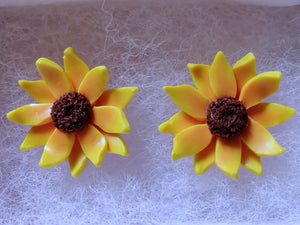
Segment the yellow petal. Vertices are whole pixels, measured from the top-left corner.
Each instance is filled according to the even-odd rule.
[[[243,141],[253,152],[259,156],[273,156],[283,154],[286,150],[280,146],[273,137],[268,130],[267,130],[261,125],[257,122],[249,117],[248,127],[242,132],[241,137]]]
[[[267,72],[256,76],[249,80],[243,87],[240,94],[239,100],[243,102],[246,108],[249,108],[259,103],[268,97],[276,92],[279,88],[280,83],[282,76],[283,75],[279,72]]]
[[[125,113],[119,108],[112,106],[101,106],[97,107],[93,107],[93,118],[92,123],[98,126],[103,130],[106,132],[111,133],[121,133],[126,134],[130,133],[130,126],[126,117]]]
[[[96,101],[101,95],[106,88],[107,85],[109,81],[109,73],[105,66],[98,66],[100,67],[96,67],[88,72],[82,81],[79,87],[78,92],[82,94],[89,99],[91,105],[93,105]]]
[[[52,134],[55,129],[55,128],[52,123],[51,123],[40,126],[32,127],[29,131],[21,146],[21,151],[27,151],[31,149],[40,147],[46,144],[49,138]]]
[[[123,110],[128,106],[131,101],[135,96],[138,91],[138,88],[136,87],[122,87],[124,88],[113,89],[105,91],[103,93],[100,97],[95,104],[97,106],[114,106],[122,109]]]
[[[71,171],[72,176],[76,178],[79,178],[85,169],[88,162],[88,159],[82,150],[82,149],[77,139],[76,137],[76,139],[73,148],[70,155],[69,154],[68,160]]]
[[[183,86],[169,87],[164,87],[164,89],[171,98],[176,105],[178,107],[183,111],[189,115],[197,119],[201,120],[205,120],[207,115],[207,110],[210,104],[210,100],[206,97],[201,94],[196,89],[191,86],[187,85],[181,85]]]
[[[36,61],[36,65],[40,73],[47,85],[53,96],[57,99],[65,94],[73,91],[73,87],[71,83],[67,77],[64,71],[59,65],[52,61],[46,58],[41,58]]]
[[[209,72],[210,68],[208,65],[194,64],[188,64],[188,70],[189,68],[191,75],[192,73],[193,82],[200,92],[209,98],[213,101],[217,100],[211,89],[210,85],[209,76]]]
[[[219,169],[226,175],[231,178],[235,180],[238,180],[238,172],[240,167],[241,161],[241,142],[240,137],[236,137],[234,138],[227,139],[221,138],[217,138],[216,144],[215,155],[216,164]]]
[[[64,62],[65,72],[69,79],[72,83],[75,90],[78,90],[79,87],[81,82],[88,71],[90,70],[86,63],[81,59],[73,48],[69,47],[64,52],[64,58],[63,56]]]
[[[88,158],[89,158],[96,167],[100,167],[102,165],[105,155],[107,151],[107,143],[103,134],[99,131],[93,126],[92,125],[88,125],[85,129],[77,133],[78,139],[83,151]]]
[[[172,153],[172,157],[174,161],[187,157],[192,156],[196,154],[202,150],[207,147],[211,140],[212,136],[207,125],[208,124],[199,124],[201,125],[196,125],[185,129],[176,135],[173,142],[174,147]]]
[[[32,97],[40,103],[54,103],[56,100],[51,93],[45,82],[46,81],[39,80],[41,81],[33,81],[19,80],[19,85]]]
[[[12,122],[23,125],[30,126],[37,126],[46,124],[51,122],[52,121],[50,113],[52,104],[29,104],[16,109],[12,111],[7,114],[7,118]]]
[[[210,82],[211,87],[213,92],[217,98],[224,97],[236,97],[237,91],[237,86],[235,77],[231,67],[223,53],[223,52],[219,51],[216,56],[210,68],[209,76]]]
[[[41,168],[51,168],[56,166],[64,162],[69,156],[71,152],[75,140],[75,136],[74,134],[66,133],[61,131],[56,128],[48,140],[48,141],[45,146],[43,154],[39,164]]]
[[[296,110],[292,108],[278,104],[272,103],[260,103],[248,109],[248,115],[253,119],[265,127],[273,127],[285,122],[291,118],[296,114]]]
[[[235,75],[237,86],[237,90],[239,94],[241,90],[241,89],[245,83],[256,75],[256,59],[253,53],[249,53],[245,56],[234,65],[233,70],[233,71]]]
[[[196,120],[185,113],[181,111],[182,112],[180,112],[176,114],[167,121],[159,126],[159,131],[162,133],[166,133],[170,134],[175,135],[186,128],[192,126],[199,124],[199,121]]]
[[[244,144],[242,144],[242,152],[241,165],[249,171],[258,176],[262,176],[263,174],[263,170],[260,157],[255,154]]]
[[[129,156],[129,151],[127,146],[125,142],[121,136],[122,135],[117,134],[113,134],[103,133],[107,142],[108,147],[108,151],[109,153],[118,154],[124,156]]]
[[[208,169],[212,167],[215,161],[215,139],[212,139],[210,144],[203,150],[196,154],[194,158],[194,170],[197,175],[203,175]]]

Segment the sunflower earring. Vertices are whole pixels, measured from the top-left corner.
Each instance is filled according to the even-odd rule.
[[[164,87],[164,89],[181,111],[159,126],[159,132],[175,135],[172,156],[173,160],[194,156],[194,169],[196,174],[203,175],[214,163],[225,175],[237,181],[240,164],[255,175],[261,176],[263,171],[260,157],[281,155],[286,151],[281,147],[266,128],[278,125],[288,120],[295,115],[296,110],[279,104],[271,103],[261,103],[265,99],[278,91],[282,76],[281,72],[265,72],[256,76],[256,63],[255,56],[250,52],[231,68],[222,52],[218,52],[211,66],[204,65],[188,64],[196,89],[188,85],[173,87]]]
[[[126,87],[104,91],[109,81],[109,72],[105,66],[101,66],[90,69],[78,55],[73,48],[67,48],[64,52],[64,69],[49,59],[41,58],[37,60],[36,65],[43,79],[40,81],[19,81],[19,85],[40,104],[31,104],[23,106],[8,113],[7,117],[11,122],[32,127],[28,133],[21,146],[21,151],[25,151],[45,145],[44,151],[39,164],[42,168],[51,168],[56,166],[68,159],[72,176],[78,178],[84,170],[89,159],[97,168],[101,166],[106,153],[112,153],[124,156],[128,156],[129,152],[126,144],[120,134],[126,134],[130,133],[130,126],[123,110],[127,107],[138,91],[138,87]]]

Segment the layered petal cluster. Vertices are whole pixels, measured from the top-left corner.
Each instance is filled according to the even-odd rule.
[[[68,159],[72,175],[77,178],[83,173],[89,159],[97,168],[101,166],[107,152],[127,156],[129,155],[127,146],[120,134],[125,134],[130,133],[130,126],[126,117],[124,110],[135,96],[138,90],[136,87],[127,87],[109,90],[105,90],[109,80],[109,72],[105,66],[101,66],[90,69],[82,59],[78,55],[73,48],[67,48],[64,52],[64,69],[54,62],[45,58],[41,58],[37,60],[36,65],[43,79],[39,81],[30,81],[20,80],[19,85],[39,103],[37,104],[29,104],[12,111],[7,114],[7,118],[12,122],[23,125],[32,126],[21,146],[21,151],[25,151],[45,145],[43,154],[39,164],[43,168],[51,168],[56,166]],[[81,94],[87,98],[92,108],[92,116],[89,124],[82,130],[77,132],[69,133],[64,132],[55,127],[50,114],[53,103],[62,96],[71,92],[76,92]]]
[[[263,103],[262,101],[273,94],[278,90],[282,76],[281,72],[265,72],[256,76],[256,60],[254,55],[250,53],[237,62],[232,68],[222,52],[218,52],[211,66],[195,64],[188,64],[196,88],[186,85],[172,87],[168,86],[163,88],[181,111],[164,123],[159,126],[160,132],[174,135],[172,157],[174,161],[186,157],[194,156],[194,169],[196,174],[203,175],[214,163],[225,174],[233,179],[238,179],[238,172],[241,165],[256,175],[261,176],[263,171],[260,157],[280,155],[285,152],[285,148],[281,147],[266,128],[278,125],[290,119],[297,112],[292,108],[273,103]],[[207,111],[211,103],[217,101],[218,98],[234,98],[238,100],[244,105],[247,110],[248,116],[248,125],[238,136],[230,138],[224,138],[212,135],[207,124]]]

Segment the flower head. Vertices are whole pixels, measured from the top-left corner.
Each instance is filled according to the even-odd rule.
[[[51,168],[56,166],[68,159],[72,175],[77,178],[81,175],[85,168],[89,159],[95,166],[100,167],[107,152],[127,156],[129,155],[128,149],[120,134],[125,134],[130,133],[130,126],[123,111],[128,105],[134,97],[138,90],[136,87],[127,87],[109,90],[105,91],[107,85],[109,80],[109,72],[105,66],[101,66],[90,69],[78,55],[73,48],[67,48],[64,52],[64,69],[49,59],[41,58],[37,60],[36,65],[43,79],[40,81],[28,81],[22,80],[18,82],[20,86],[39,103],[26,105],[12,111],[7,114],[7,118],[12,122],[28,126],[32,126],[21,146],[21,151],[25,151],[45,145],[44,151],[39,164],[43,168]]]
[[[196,89],[188,85],[164,88],[173,101],[181,110],[170,119],[159,126],[159,132],[175,135],[172,156],[174,161],[185,157],[194,156],[194,169],[196,174],[203,175],[214,163],[225,174],[233,179],[238,179],[238,172],[241,165],[256,175],[261,176],[263,172],[260,157],[280,155],[286,151],[281,147],[266,128],[278,125],[288,120],[297,112],[293,109],[279,104],[261,102],[278,90],[282,76],[281,72],[268,72],[256,75],[256,62],[255,57],[251,52],[237,62],[232,68],[222,52],[218,52],[211,66],[205,65],[188,64]]]

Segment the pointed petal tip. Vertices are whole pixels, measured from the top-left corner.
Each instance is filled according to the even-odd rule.
[[[225,57],[224,53],[222,51],[218,51],[216,55],[216,57],[222,56]]]
[[[39,166],[44,169],[50,169],[55,167],[62,163],[63,162],[57,163],[52,163],[42,159],[44,158],[42,157],[39,163]]]
[[[244,165],[242,165],[244,168],[253,174],[260,177],[263,176],[263,170],[262,166],[259,168],[248,168],[250,167],[246,168],[248,167]]]
[[[82,175],[75,172],[71,172],[72,177],[77,179]]]
[[[165,86],[163,88],[165,92],[166,90],[167,94],[169,90],[173,88],[172,86]]]
[[[199,169],[199,167],[195,166],[194,165],[194,170],[195,174],[200,176],[205,174],[210,168],[211,167],[208,167],[204,169],[203,168]]]
[[[176,87],[177,86],[164,86],[163,88],[166,93],[170,96],[170,91],[171,93],[173,89],[174,90]]]
[[[165,129],[167,125],[165,121],[164,123],[160,124],[158,128],[159,132],[161,133],[165,133]]]
[[[255,175],[262,177],[260,176],[263,176],[263,170],[262,170],[260,171]]]
[[[46,163],[48,162],[42,161],[42,158],[39,163],[39,166],[44,169],[49,169],[53,167],[55,167],[49,164]]]
[[[25,84],[23,83],[27,81],[25,80],[19,80],[18,83],[22,88],[22,85]]]
[[[263,170],[261,166],[261,169],[257,171],[249,171],[251,172],[255,175],[260,177],[263,176]]]
[[[230,175],[226,175],[228,176],[232,179],[236,181],[240,180],[239,179],[238,174],[234,174]]]
[[[225,175],[233,180],[238,181],[239,179],[238,175],[238,171],[236,172],[227,172],[223,170],[220,169]]]
[[[187,66],[188,69],[191,70],[198,64],[188,63]]]
[[[277,155],[280,155],[285,153],[286,152],[286,148],[281,147],[281,148],[278,152],[278,153],[273,156]]]
[[[67,47],[64,51],[64,55],[68,54],[69,53],[75,53],[73,52],[77,53],[76,52],[72,47]]]
[[[120,133],[123,134],[130,134],[131,132],[131,128],[129,124],[129,122],[125,127]]]
[[[35,64],[36,64],[37,68],[38,67],[47,62],[48,60],[49,62],[49,59],[42,57],[38,59]]]
[[[7,119],[11,122],[13,122],[12,119],[13,115],[12,117],[13,113],[14,110],[11,111],[6,114]]]
[[[174,161],[178,161],[181,157],[179,155],[172,152],[172,160]]]
[[[81,176],[84,171],[86,166],[88,162],[88,160],[83,164],[85,165],[81,168],[79,168],[72,170],[71,171],[72,178],[73,177],[77,179]]]
[[[139,90],[139,88],[137,87],[131,87],[132,91],[134,94],[135,95]]]
[[[99,70],[105,72],[109,73],[108,72],[108,70],[106,66],[102,65],[100,66],[98,66],[93,69]]]
[[[137,87],[128,87],[131,89],[133,97],[132,96],[132,100],[139,91],[139,88]]]
[[[31,149],[30,147],[29,149],[29,147],[25,145],[25,141],[24,140],[20,147],[20,151],[25,152]]]

